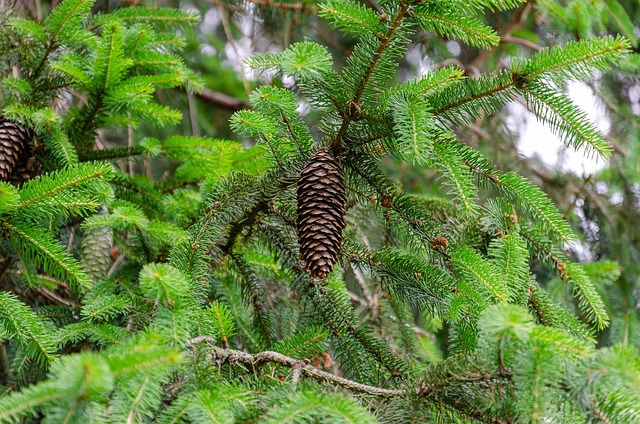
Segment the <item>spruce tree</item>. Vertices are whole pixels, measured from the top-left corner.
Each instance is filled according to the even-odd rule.
[[[199,18],[194,13],[170,8],[122,7],[110,12],[95,10],[92,0],[64,0],[40,21],[3,14],[1,30],[0,217],[3,258],[0,267],[0,422],[60,423],[366,422],[586,422],[635,423],[640,421],[640,358],[631,343],[598,345],[598,338],[610,324],[611,305],[603,286],[616,280],[620,272],[613,262],[578,263],[566,253],[579,237],[548,194],[520,173],[497,166],[482,148],[473,147],[460,128],[501,110],[511,101],[519,98],[571,148],[607,159],[614,149],[563,90],[567,81],[584,81],[617,65],[628,66],[633,37],[617,2],[603,2],[626,36],[594,37],[575,5],[562,10],[545,1],[554,25],[566,25],[580,37],[510,62],[504,69],[471,77],[455,66],[443,66],[406,81],[398,80],[397,67],[422,30],[490,52],[501,38],[484,17],[530,7],[517,0],[359,2],[348,0],[302,3],[355,44],[345,63],[338,63],[326,47],[313,41],[295,42],[282,51],[259,54],[247,59],[247,68],[293,83],[257,85],[249,96],[250,107],[235,112],[229,121],[236,140],[176,134],[169,126],[181,123],[181,112],[162,103],[179,89],[198,93],[205,77],[190,70],[180,53]],[[427,197],[403,188],[396,172],[398,165],[431,176],[444,195]],[[163,137],[141,137],[152,126],[174,133]],[[552,285],[541,277],[540,268],[557,276]],[[553,289],[566,291],[566,302],[558,302]],[[30,172],[16,172],[22,160]]]

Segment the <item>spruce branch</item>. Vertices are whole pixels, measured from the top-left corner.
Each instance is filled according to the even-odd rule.
[[[421,26],[426,30],[446,37],[459,39],[467,44],[486,49],[490,49],[494,46],[498,45],[500,41],[499,37],[492,28],[487,26],[476,18],[471,17],[464,11],[459,11],[450,4],[432,2],[420,5],[411,12],[411,15],[416,18]]]
[[[0,223],[1,227],[11,234],[11,242],[16,246],[19,251],[27,257],[38,260],[41,264],[46,272],[61,279],[65,279],[71,283],[76,290],[83,291],[90,287],[91,281],[84,271],[77,260],[48,233],[41,229],[33,226],[29,223],[18,221],[6,221]]]
[[[442,106],[433,110],[433,116],[439,116],[443,115],[447,112],[461,107],[467,104],[483,98],[489,97],[493,95],[507,90],[515,85],[515,81],[511,80],[498,85],[494,86],[482,91],[472,93],[465,97],[460,98],[454,102]]]
[[[44,382],[34,385],[32,385],[18,393],[10,396],[3,396],[0,402],[0,422],[14,422],[20,417],[29,414],[35,413],[38,407],[54,402],[62,398],[65,394],[59,390],[52,382]]]
[[[330,291],[325,287],[314,284],[314,280],[311,280],[309,286],[310,291],[309,296],[316,308],[331,328],[336,336],[341,337],[342,334],[346,333],[356,341],[358,345],[365,349],[368,355],[388,370],[394,378],[405,378],[411,374],[411,369],[407,363],[402,359],[393,354],[387,345],[378,338],[374,336],[365,328],[354,323],[354,318],[353,314],[347,315],[345,309],[350,310],[345,307],[349,300],[348,296],[342,297],[334,291]]]
[[[149,153],[149,149],[145,146],[139,145],[129,147],[122,147],[99,150],[87,150],[79,152],[78,157],[79,161],[85,162],[85,161],[108,160],[127,158],[134,156],[144,155]]]
[[[566,272],[566,263],[564,258],[560,257],[561,255],[549,246],[546,246],[538,240],[532,235],[525,231],[520,230],[519,235],[523,237],[526,241],[535,246],[535,248],[544,253],[546,259],[547,259],[553,263],[559,274],[559,276],[563,281],[567,279]]]
[[[451,120],[454,124],[469,123],[478,116],[477,107],[481,107],[487,113],[493,112],[501,108],[509,100],[513,99],[515,91],[519,91],[531,98],[533,88],[553,82],[561,84],[567,80],[588,79],[594,69],[603,71],[609,68],[628,52],[629,42],[623,38],[604,37],[583,40],[576,42],[568,43],[564,46],[541,50],[530,59],[516,62],[511,68],[510,73],[503,72],[491,77],[485,76],[460,82],[442,96],[432,96],[433,116]],[[536,95],[538,101],[553,102],[549,113],[553,113],[554,117],[551,123],[564,133],[568,133],[569,143],[579,147],[582,143],[595,144],[594,148],[597,152],[604,151],[603,156],[607,156],[607,148],[600,146],[604,143],[596,139],[597,135],[588,128],[584,134],[573,122],[579,114],[576,110],[569,114],[566,105],[560,107],[552,92],[541,92]]]

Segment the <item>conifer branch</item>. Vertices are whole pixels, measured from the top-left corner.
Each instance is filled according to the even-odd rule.
[[[79,161],[87,161],[106,160],[126,158],[133,156],[143,155],[149,151],[145,146],[135,145],[137,146],[97,150],[87,150],[79,152],[78,157]]]
[[[537,240],[531,235],[526,232],[521,230],[519,233],[523,238],[533,245],[540,251],[544,253],[547,259],[551,261],[555,266],[558,272],[560,277],[563,281],[567,279],[566,270],[566,262],[552,251]]]
[[[36,68],[32,75],[32,78],[35,79],[39,76],[48,58],[56,46],[56,45],[53,39],[51,39],[39,64]]]
[[[477,93],[473,93],[472,95],[465,97],[460,98],[460,99],[453,103],[448,104],[436,109],[432,112],[434,116],[439,116],[451,110],[456,109],[469,103],[486,97],[489,97],[495,94],[506,90],[515,86],[515,81],[509,81],[499,85]]]
[[[395,377],[406,377],[409,372],[409,368],[406,362],[390,353],[387,346],[375,343],[377,339],[370,337],[366,337],[370,335],[360,327],[356,326],[349,317],[345,315],[338,300],[331,296],[323,286],[314,285],[315,291],[310,296],[312,301],[320,313],[325,316],[326,321],[331,325],[336,335],[342,331],[338,328],[333,328],[332,321],[332,317],[327,313],[326,308],[321,305],[321,302],[325,303],[330,307],[332,312],[337,314],[349,334],[366,350],[369,355],[382,365]]]
[[[404,19],[410,7],[410,3],[402,3],[399,11],[387,32],[379,43],[378,47],[374,53],[372,60],[365,72],[353,97],[352,101],[354,105],[358,104],[363,93],[375,68],[382,57],[384,52],[387,48]]]
[[[610,228],[619,227],[615,212],[581,192],[537,172],[550,194],[516,171],[502,171],[451,128],[470,124],[477,137],[496,142],[481,149],[503,148],[503,130],[482,119],[522,96],[534,115],[562,136],[567,145],[606,156],[610,146],[565,91],[567,81],[586,80],[616,63],[630,47],[625,37],[587,37],[591,24],[618,24],[636,44],[632,22],[615,0],[586,12],[591,19],[560,35],[581,34],[581,40],[546,49],[547,31],[537,33],[536,43],[513,36],[533,7],[527,0],[401,0],[379,4],[374,0],[247,0],[239,7],[213,0],[222,13],[222,27],[235,49],[229,13],[274,12],[264,24],[284,23],[285,51],[259,54],[246,61],[251,69],[277,72],[293,79],[295,86],[257,83],[257,88],[237,98],[206,89],[179,49],[198,41],[191,32],[173,31],[197,23],[198,14],[171,8],[120,7],[110,12],[92,13],[94,0],[62,0],[43,20],[9,19],[0,53],[9,63],[2,67],[2,118],[34,130],[29,158],[16,150],[10,132],[0,132],[0,146],[15,174],[25,172],[21,186],[0,182],[0,248],[6,256],[0,267],[0,376],[7,388],[0,398],[0,421],[85,421],[105,417],[115,422],[242,421],[400,422],[421,420],[497,423],[592,418],[608,422],[637,420],[637,339],[638,318],[632,313],[635,293],[627,289],[622,302],[610,293],[629,282],[628,260],[638,252],[623,252],[621,263],[571,263],[563,246],[576,236],[565,216],[573,212],[602,231],[595,246],[609,256]],[[337,230],[331,244],[331,262],[339,256],[345,269],[314,279],[304,265],[296,235],[296,181],[312,155],[327,144],[341,162],[347,196],[349,227],[321,221],[341,194],[311,207],[320,228]],[[147,125],[179,124],[181,112],[188,109],[195,132],[194,97],[218,110],[235,112],[229,123],[238,141],[176,135],[160,140],[150,137]],[[438,61],[423,76],[394,85],[414,70],[411,43],[422,27],[422,38],[456,39],[488,52]],[[348,37],[346,41],[289,43],[291,24],[311,12]],[[617,169],[602,174],[611,190],[621,187],[623,213],[635,212],[631,148]],[[114,170],[107,162],[141,156],[146,169]],[[560,22],[563,8],[548,0],[538,5]],[[640,63],[630,59],[612,85],[617,87]],[[162,90],[172,90],[190,102],[164,102]],[[532,255],[554,272],[533,275]],[[475,71],[491,56],[496,73]],[[554,203],[551,196],[563,190],[571,199]],[[619,135],[619,119],[632,117],[631,110],[611,121]],[[611,349],[597,347],[597,342],[625,344]],[[563,216],[555,203],[572,205]],[[598,88],[607,87],[609,77],[603,74]],[[109,148],[94,137],[104,132]],[[503,42],[524,46],[500,50]],[[391,159],[404,160],[400,173]],[[612,331],[598,334],[610,321]],[[64,87],[70,96],[55,96]],[[619,15],[601,20],[600,13]],[[94,214],[101,204],[110,209]],[[260,144],[246,149],[247,140]]]

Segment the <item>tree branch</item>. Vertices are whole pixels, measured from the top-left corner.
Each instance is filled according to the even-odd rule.
[[[520,28],[526,20],[527,17],[532,7],[532,3],[528,2],[520,9],[515,10],[508,25],[499,31],[500,43],[509,42],[514,43],[513,39],[507,41],[505,38],[509,39],[514,31]],[[477,71],[484,63],[501,45],[496,46],[488,50],[484,50],[472,61],[465,67],[468,69],[472,69]]]
[[[358,392],[377,396],[390,397],[417,396],[424,397],[434,396],[442,387],[432,387],[423,385],[417,388],[405,389],[388,389],[364,384],[323,371],[317,369],[313,366],[301,360],[297,360],[277,352],[268,351],[252,354],[237,350],[214,346],[215,340],[209,337],[201,336],[187,342],[186,346],[192,346],[206,341],[211,349],[211,356],[213,361],[222,361],[234,366],[240,363],[250,367],[254,370],[262,367],[267,363],[272,363],[287,367],[292,369],[292,384],[296,385],[300,378],[305,377],[324,383],[331,383],[343,388]],[[479,410],[473,411],[464,411],[457,401],[449,406],[483,422],[504,424],[510,421],[488,416]],[[467,381],[494,380],[497,375],[476,370],[466,373],[461,377],[452,376],[452,381]],[[510,379],[510,373],[507,369],[499,374],[499,378]]]
[[[220,92],[216,92],[205,88],[199,93],[194,94],[199,98],[209,103],[225,109],[227,109],[235,112],[236,111],[244,109],[250,109],[251,107],[249,103],[241,99],[236,98]]]
[[[386,389],[367,385],[351,380],[323,371],[319,370],[303,361],[294,359],[277,352],[266,351],[255,354],[251,354],[237,350],[221,348],[222,347],[211,346],[213,353],[213,359],[226,361],[231,364],[240,363],[253,367],[259,367],[266,363],[274,363],[291,368],[299,373],[299,377],[305,377],[313,379],[317,381],[332,383],[341,387],[363,393],[386,397],[405,396],[413,394],[411,391],[398,389]],[[193,344],[203,341],[194,339]]]
[[[299,11],[303,13],[310,14],[317,12],[317,6],[307,3],[303,2],[297,3],[292,3],[280,2],[268,0],[250,0],[248,1],[262,8],[270,8],[279,9],[285,11],[291,10],[294,11]]]

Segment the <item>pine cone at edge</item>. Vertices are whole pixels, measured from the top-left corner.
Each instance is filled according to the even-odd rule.
[[[19,124],[5,119],[4,117],[0,116],[0,180],[7,181],[14,172],[22,163],[26,163],[30,152],[30,148],[29,143],[32,139],[34,135],[32,130],[25,128]]]

